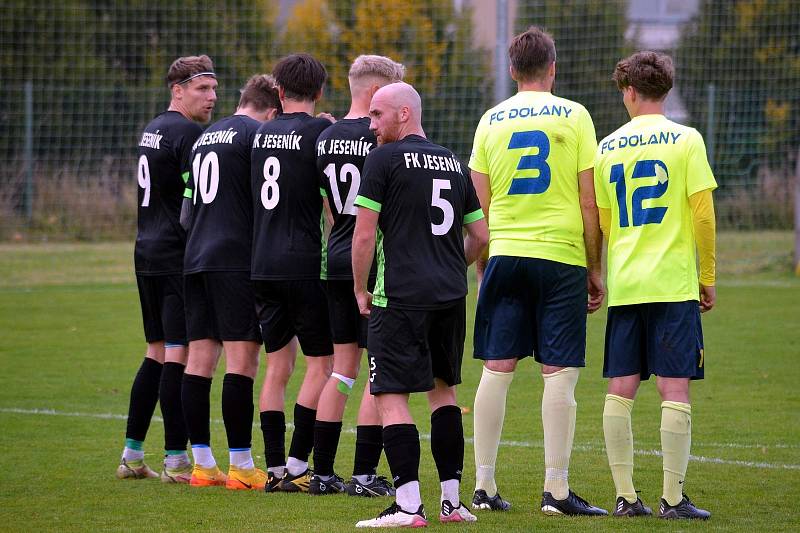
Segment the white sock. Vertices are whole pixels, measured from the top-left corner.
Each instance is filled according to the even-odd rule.
[[[144,450],[135,450],[125,447],[123,451],[122,458],[128,463],[136,461],[141,461],[144,457]]]
[[[287,471],[290,475],[295,476],[302,474],[308,469],[308,461],[301,461],[298,459],[292,457],[288,457],[286,468]]]
[[[579,376],[579,369],[570,367],[544,376],[544,389],[541,403],[544,440],[545,463],[546,471],[543,492],[550,492],[556,500],[565,500],[569,495],[568,472],[575,427],[577,404],[574,397],[574,392]]]
[[[370,474],[364,474],[360,475],[357,475],[351,476],[355,479],[360,483],[362,484],[366,484],[370,483],[375,476]]]
[[[188,457],[188,453],[181,453],[183,454],[169,455],[165,455],[164,466],[167,468],[174,469],[187,466],[191,464]]]
[[[457,506],[460,500],[459,491],[459,480],[455,479],[450,479],[440,483],[441,487],[441,494],[440,503],[446,500]]]
[[[420,494],[419,483],[418,481],[411,481],[396,488],[396,502],[404,511],[413,513],[417,511],[422,503]]]
[[[192,445],[192,454],[196,465],[205,468],[213,468],[217,465],[210,446],[204,445]]]
[[[251,469],[255,468],[251,453],[251,448],[245,449],[232,449],[229,451],[230,465],[242,469]]]
[[[279,465],[281,466],[268,467],[267,472],[271,473],[278,478],[282,478],[284,476],[286,468],[285,465]]]

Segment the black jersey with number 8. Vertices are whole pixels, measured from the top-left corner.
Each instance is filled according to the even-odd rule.
[[[328,120],[312,117],[305,113],[287,113],[263,124],[256,133],[251,152],[251,189],[253,197],[254,222],[251,277],[257,280],[299,280],[324,278],[326,274],[322,222],[322,203],[316,166],[316,142],[320,133],[331,124]]]

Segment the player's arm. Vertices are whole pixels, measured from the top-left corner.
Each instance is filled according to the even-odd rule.
[[[481,259],[489,239],[488,227],[485,218],[482,217],[464,225],[466,231],[466,235],[464,239],[464,247],[467,267],[474,262]]]
[[[706,312],[713,308],[716,299],[715,278],[715,266],[716,262],[715,255],[715,216],[711,189],[706,189],[689,196],[689,201],[692,212],[692,218],[696,245],[699,257],[700,271],[699,281],[700,287],[700,302],[701,312]]]
[[[605,290],[602,278],[601,265],[602,234],[600,228],[599,215],[595,197],[593,168],[589,168],[578,173],[579,192],[581,213],[583,221],[587,266],[587,279],[589,296],[587,310],[590,314],[600,308],[605,295]]]
[[[358,207],[352,245],[352,266],[354,282],[354,290],[361,315],[368,316],[370,312],[372,297],[367,288],[369,274],[373,260],[376,241],[376,232],[380,212],[368,207]]]
[[[187,232],[191,226],[193,215],[193,179],[188,179],[184,190],[179,221],[182,228]]]
[[[330,235],[331,230],[334,223],[334,220],[330,206],[327,196],[324,194],[322,195],[324,214],[324,218],[325,224],[324,233],[326,241],[327,241]],[[321,192],[324,192],[324,189],[321,189]]]
[[[482,209],[484,214],[484,225],[488,219],[491,197],[490,181],[488,175],[471,169],[471,179]],[[488,249],[486,245],[488,242],[488,225],[487,228],[487,243],[485,243],[481,253],[476,259],[476,273],[478,286],[480,287],[488,259]],[[467,263],[471,264],[472,260]]]

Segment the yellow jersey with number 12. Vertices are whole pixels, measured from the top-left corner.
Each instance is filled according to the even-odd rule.
[[[477,126],[469,168],[489,176],[491,195],[489,212],[490,256],[500,255],[546,259],[586,267],[583,223],[579,201],[577,173],[592,167],[597,144],[593,122],[588,112],[582,105],[546,92],[522,91],[487,111]]]
[[[597,206],[611,210],[611,220],[608,238],[608,272],[607,279],[609,306],[644,303],[698,300],[699,292],[692,213],[688,199],[692,194],[718,186],[708,163],[703,137],[694,129],[672,122],[662,115],[642,115],[635,118],[601,141],[597,150],[594,175]]]

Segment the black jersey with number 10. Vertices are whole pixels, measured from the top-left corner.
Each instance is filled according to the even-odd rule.
[[[376,306],[410,309],[434,309],[446,306],[467,295],[466,262],[464,252],[462,226],[484,217],[467,169],[451,151],[416,135],[409,135],[401,140],[378,147],[367,157],[356,205],[379,212],[376,251],[378,258],[378,271],[372,302]]]
[[[357,209],[354,202],[359,189],[364,163],[367,155],[377,144],[375,136],[369,129],[370,118],[357,118],[355,119],[342,119],[325,130],[319,137],[317,143],[317,164],[320,180],[320,188],[325,191],[334,221],[328,243],[328,280],[352,280],[351,247]]]
[[[244,115],[233,115],[220,120],[208,128],[196,141],[191,156],[192,176],[187,185],[187,196],[192,197],[193,207],[192,224],[188,231],[184,263],[184,273],[216,271],[250,271],[251,261],[253,210],[250,181],[251,177],[250,165],[251,145],[261,122]]]
[[[136,273],[148,275],[180,274],[183,270],[183,263],[186,234],[180,224],[180,212],[185,184],[189,176],[189,157],[192,146],[203,130],[198,124],[191,121],[177,111],[166,111],[153,119],[145,128],[138,146],[137,180],[138,184],[138,211],[137,234],[134,255]]]
[[[287,113],[263,124],[254,137],[251,154],[251,182],[254,211],[254,221],[251,278],[257,280],[303,280],[324,278],[326,274],[322,220],[322,202],[316,165],[316,142],[320,133],[331,124],[328,120],[312,117],[306,113]]]

